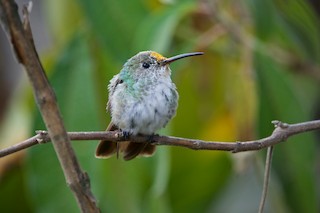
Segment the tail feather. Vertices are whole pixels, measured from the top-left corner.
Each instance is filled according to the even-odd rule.
[[[151,156],[155,151],[156,146],[148,143],[123,142],[113,142],[105,140],[101,140],[96,150],[95,156],[98,158],[108,158],[112,156],[113,154],[117,153],[117,158],[120,152],[118,151],[123,152],[123,156],[124,160],[130,160],[134,158],[139,155],[146,156],[144,157]],[[114,131],[118,129],[118,127],[112,123],[111,122],[106,130],[107,131]]]
[[[101,140],[96,150],[95,156],[98,158],[107,158],[111,157],[115,152],[116,154],[117,148],[117,143],[103,140]]]
[[[147,157],[152,156],[156,149],[156,146],[151,144],[148,144],[148,142],[144,149],[140,152],[140,156],[141,155],[145,157]]]
[[[108,158],[112,156],[113,154],[117,152],[118,148],[118,146],[116,142],[112,142],[105,140],[101,140],[96,150],[95,156],[98,158]],[[106,130],[107,131],[114,131],[118,129],[116,125],[114,125],[111,121]]]
[[[147,144],[145,143],[136,143],[133,142],[129,143],[127,147],[124,151],[124,155],[123,156],[124,160],[130,160],[136,157],[137,156],[143,151]]]

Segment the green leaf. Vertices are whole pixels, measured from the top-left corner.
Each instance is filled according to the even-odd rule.
[[[1,211],[4,212],[8,212],[17,213],[22,212],[29,213],[33,212],[31,207],[29,203],[28,202],[28,192],[25,187],[24,168],[25,167],[19,166],[14,168],[10,168],[6,174],[1,176],[0,195],[0,199]],[[13,205],[15,204],[20,204],[18,205]]]
[[[317,61],[315,62],[320,63],[320,39],[319,41],[320,33],[320,29],[319,18],[313,9],[307,1],[299,0],[294,1],[290,1],[286,2],[280,1],[275,1],[278,11],[279,16],[283,19],[279,21],[281,29],[285,34],[286,38],[285,39],[289,40],[296,49],[296,52],[304,56],[307,61],[312,60]]]
[[[307,134],[294,137],[288,139],[289,142],[276,146],[274,157],[274,163],[277,172],[286,192],[287,199],[294,212],[300,212],[304,211],[311,212],[317,212],[316,183],[317,182],[313,173],[315,166],[315,142],[311,134]],[[298,97],[291,82],[287,72],[270,58],[261,54],[257,54],[255,60],[260,88],[260,92],[259,96],[261,101],[260,114],[260,136],[263,137],[272,133],[272,124],[268,125],[271,120],[279,120],[290,123],[302,122],[310,119]]]
[[[84,12],[85,18],[99,42],[108,53],[113,60],[123,62],[136,53],[132,49],[132,35],[140,25],[145,14],[148,14],[147,8],[145,8],[141,1],[132,1],[120,0],[114,1],[110,0],[102,1],[97,1],[79,0],[82,6]]]
[[[139,50],[153,50],[158,52],[163,53],[167,52],[170,48],[171,42],[173,38],[173,35],[180,20],[192,11],[194,10],[195,4],[192,2],[187,1],[183,1],[174,5],[163,10],[158,11],[157,13],[153,13],[149,14],[139,26],[136,31],[134,39],[134,49]]]

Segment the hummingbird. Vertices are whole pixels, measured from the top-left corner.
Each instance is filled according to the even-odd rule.
[[[106,109],[111,113],[111,121],[106,130],[111,131],[120,130],[126,138],[130,135],[144,135],[153,136],[157,130],[164,128],[171,119],[175,116],[178,104],[178,100],[179,96],[175,85],[171,79],[171,71],[169,64],[175,61],[186,57],[202,55],[202,52],[198,52],[186,53],[167,58],[156,52],[152,51],[142,51],[130,58],[123,66],[122,70],[110,80],[108,87],[109,97]],[[115,154],[119,155],[119,152],[123,153],[124,160],[130,160],[139,155],[144,156],[151,156],[155,151],[155,146],[149,142],[141,143],[136,143],[131,141],[119,142],[112,142],[105,140],[101,140],[96,150],[95,154],[97,158],[108,158]]]

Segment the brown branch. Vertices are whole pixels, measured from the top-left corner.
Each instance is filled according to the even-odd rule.
[[[315,120],[302,123],[292,124],[288,124],[277,121],[271,122],[275,125],[275,129],[270,136],[258,140],[237,142],[227,142],[207,141],[167,136],[163,136],[155,135],[152,139],[152,143],[156,145],[162,145],[179,146],[195,150],[213,150],[230,151],[234,153],[239,152],[259,150],[281,143],[291,136],[305,132],[316,130],[320,130],[320,120]],[[96,131],[94,132],[68,132],[69,140],[107,140],[111,142],[120,142],[125,140],[125,139],[121,131]],[[2,157],[35,145],[45,143],[51,140],[47,131],[37,131],[36,135],[16,145],[0,150],[0,157]],[[150,136],[130,136],[126,141],[145,142],[150,140]]]
[[[262,193],[260,201],[259,210],[258,208],[258,213],[263,213],[265,204],[266,202],[267,195],[269,183],[270,178],[271,166],[273,150],[274,147],[273,146],[269,146],[267,150],[266,161],[265,165],[264,180]]]
[[[96,205],[96,201],[90,189],[90,182],[86,173],[82,171],[73,150],[67,133],[65,129],[57,103],[55,95],[49,83],[40,61],[33,42],[32,34],[28,18],[28,10],[25,6],[23,10],[24,19],[23,23],[21,22],[16,3],[12,0],[0,0],[0,13],[1,23],[11,42],[15,53],[19,62],[24,66],[34,91],[35,98],[48,132],[53,144],[66,179],[67,184],[71,189],[75,197],[82,212],[101,212]],[[34,144],[35,136],[32,140],[28,140],[21,144],[16,146],[20,147],[27,147],[30,141]]]

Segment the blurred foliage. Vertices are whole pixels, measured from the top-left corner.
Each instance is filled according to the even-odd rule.
[[[68,131],[103,130],[111,119],[104,110],[107,99],[107,85],[112,76],[119,72],[123,63],[139,51],[151,49],[167,56],[185,52],[198,51],[206,52],[204,56],[183,60],[172,64],[172,77],[178,88],[180,97],[177,115],[160,134],[219,141],[252,140],[270,135],[274,127],[269,123],[275,119],[291,123],[315,119],[316,110],[319,110],[320,54],[320,35],[319,16],[307,0],[287,1],[282,0],[214,1],[173,0],[99,1],[77,0],[67,1],[43,1],[43,10],[47,15],[47,26],[52,36],[52,49],[41,56],[58,100]],[[194,151],[176,147],[158,147],[157,152],[153,158],[140,158],[127,162],[115,159],[101,160],[93,158],[97,142],[72,142],[83,168],[89,174],[93,191],[103,212],[257,212],[262,185],[264,151],[231,155],[223,152]],[[51,144],[29,148],[27,155],[0,162],[0,205],[3,212],[79,212],[72,194],[66,184]],[[317,160],[319,149],[314,135],[310,133],[291,138],[275,148],[271,183],[266,212],[319,212],[319,164]],[[20,137],[27,137],[26,130],[32,135],[29,125],[21,126],[14,115],[24,112],[23,124],[34,122],[33,130],[44,129],[44,125],[35,106],[30,107],[30,99],[20,98],[18,91],[11,104],[17,112],[8,112],[7,119],[2,124],[0,134],[10,131],[21,132],[12,136],[11,143],[18,142]],[[26,85],[17,90],[25,96]],[[6,146],[1,140],[1,147]]]

